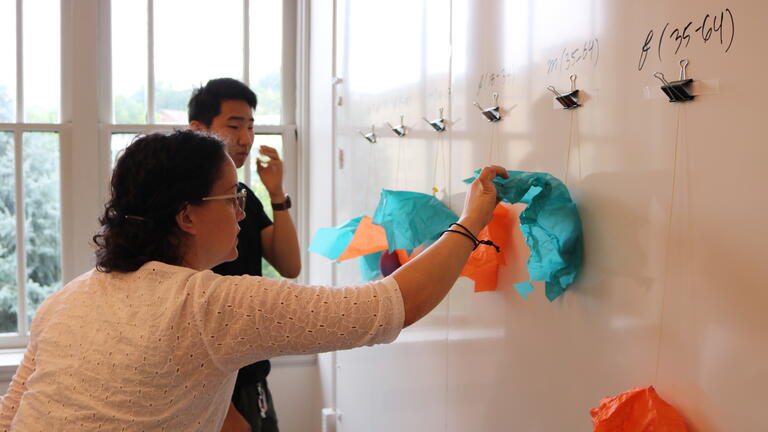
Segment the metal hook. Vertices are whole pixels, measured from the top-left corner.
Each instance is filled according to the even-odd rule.
[[[680,78],[679,78],[681,81],[686,80],[686,69],[689,63],[688,59],[682,59],[679,63],[681,68],[680,71]]]
[[[403,121],[404,119],[404,115],[400,115],[400,124],[396,126],[391,125],[388,121],[387,124],[392,131],[399,137],[402,137],[406,135],[406,128]]]
[[[429,121],[426,117],[422,117],[423,120],[429,124],[435,131],[439,132],[443,132],[445,129],[445,122],[443,116],[443,107],[439,108],[439,118],[434,120]]]
[[[652,75],[661,81],[663,85],[667,86],[671,86],[671,85],[665,78],[664,74],[661,72],[656,72]]]
[[[577,75],[576,74],[572,74],[569,78],[571,83],[571,91],[573,91],[576,89],[575,86]]]
[[[371,132],[366,134],[360,131],[358,131],[361,136],[371,143],[375,143],[377,142],[377,138],[375,134],[375,125],[371,125]]]
[[[495,91],[492,95],[494,102],[494,106],[483,108],[478,102],[472,102],[480,111],[483,116],[490,122],[495,122],[501,120],[501,111],[498,105],[498,101],[499,95]]]
[[[678,92],[672,84],[667,80],[662,72],[656,72],[652,75],[661,81],[670,94],[672,100],[685,100],[686,98]]]
[[[561,93],[555,88],[551,85],[549,86],[547,86],[546,89],[547,89],[553,93],[556,97],[560,97],[561,95]]]

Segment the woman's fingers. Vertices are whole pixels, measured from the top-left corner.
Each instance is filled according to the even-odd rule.
[[[497,177],[508,178],[509,176],[505,168],[497,165],[490,165],[483,168],[477,179],[483,184],[484,188],[492,186],[492,181]]]

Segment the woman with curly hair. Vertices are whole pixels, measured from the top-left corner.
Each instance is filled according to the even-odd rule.
[[[325,352],[393,341],[402,329],[421,318],[439,303],[457,278],[475,244],[463,235],[445,235],[412,261],[381,281],[347,287],[310,286],[252,276],[218,276],[208,269],[237,257],[238,222],[243,216],[243,193],[238,190],[235,167],[219,139],[189,131],[179,131],[168,135],[154,134],[137,138],[118,160],[111,181],[111,197],[100,220],[101,228],[95,237],[97,267],[72,281],[45,300],[34,319],[25,356],[1,405],[0,430],[44,431],[87,430],[219,431],[223,422],[238,369],[256,361],[281,355]],[[492,178],[507,175],[501,167],[486,167],[469,189],[460,223],[475,235],[489,222],[497,198]]]

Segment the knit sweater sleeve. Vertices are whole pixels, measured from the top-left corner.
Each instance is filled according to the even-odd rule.
[[[0,404],[0,432],[6,432],[11,430],[11,425],[21,401],[22,396],[27,390],[26,383],[27,379],[35,371],[35,343],[30,343],[25,352],[23,359],[18,368],[10,384],[7,392]]]
[[[192,294],[196,320],[199,326],[199,335],[214,361],[224,370],[234,370],[256,361],[283,355],[317,353],[392,342],[403,328],[404,314],[403,300],[396,282],[392,277],[362,285],[345,287],[312,286],[300,285],[289,281],[250,276],[221,276],[208,272],[200,272],[189,279],[188,288]]]

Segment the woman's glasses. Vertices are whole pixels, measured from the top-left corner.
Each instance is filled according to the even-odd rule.
[[[205,201],[225,199],[231,200],[232,204],[235,208],[241,212],[245,213],[246,193],[244,188],[238,188],[237,193],[233,194],[221,195],[205,197],[200,200]]]

